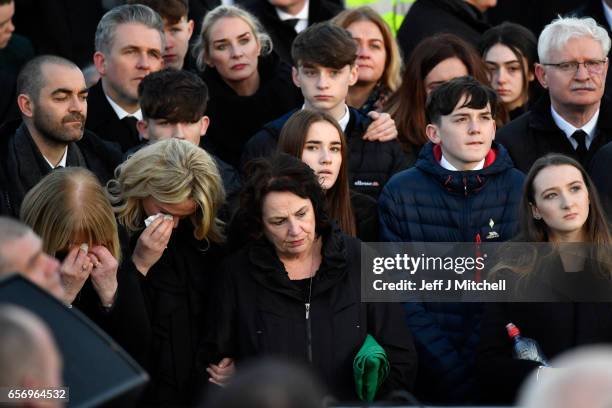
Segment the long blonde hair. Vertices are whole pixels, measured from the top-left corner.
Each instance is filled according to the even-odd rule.
[[[117,225],[111,205],[105,194],[104,190],[95,175],[85,168],[72,167],[55,170],[46,176],[26,194],[20,212],[20,218],[27,224],[41,237],[43,244],[43,250],[49,255],[54,256],[60,251],[67,250],[71,245],[83,243],[72,241],[78,236],[83,237],[89,246],[102,245],[120,262],[121,250],[118,236]]]
[[[225,194],[220,176],[214,160],[201,148],[189,142],[172,138],[157,142],[138,151],[115,170],[115,179],[108,181],[107,192],[119,222],[132,232],[140,230],[144,227],[145,214],[142,202],[149,197],[166,204],[179,204],[191,198],[196,204],[197,208],[190,218],[195,228],[194,235],[198,240],[209,239],[214,242],[224,242],[223,224],[216,216],[219,209],[224,204]]]
[[[231,5],[220,5],[207,13],[203,20],[200,33],[193,47],[193,55],[196,59],[196,64],[199,70],[204,71],[206,67],[206,59],[208,56],[211,44],[209,38],[212,27],[215,23],[223,18],[241,18],[250,28],[254,37],[261,47],[261,55],[266,55],[270,53],[273,47],[271,38],[266,32],[259,20],[249,12],[240,7]]]

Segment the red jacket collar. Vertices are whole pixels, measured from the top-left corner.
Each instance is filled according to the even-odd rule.
[[[497,151],[493,148],[491,148],[485,157],[484,168],[485,168],[494,163],[497,155]],[[440,145],[436,144],[433,147],[433,153],[435,158],[438,163],[440,163],[442,156],[442,151]]]

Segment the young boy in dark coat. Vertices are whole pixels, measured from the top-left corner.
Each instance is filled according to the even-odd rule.
[[[208,102],[208,90],[206,85],[200,77],[193,73],[184,70],[166,69],[151,74],[143,79],[139,85],[138,92],[143,118],[136,125],[143,143],[127,151],[124,158],[129,157],[148,144],[171,138],[183,139],[199,146],[201,139],[206,133],[211,120],[205,114]],[[232,210],[237,204],[238,193],[241,187],[240,176],[235,168],[209,152],[217,167],[221,176],[226,195],[226,201],[227,205],[223,207],[220,217],[226,221],[230,218]]]
[[[494,143],[496,95],[493,90],[483,85],[471,77],[460,77],[443,84],[431,94],[427,107],[428,124],[426,132],[431,141],[423,147],[415,167],[395,175],[384,188],[379,201],[381,241],[403,242],[494,242],[510,239],[516,231],[523,176],[514,166],[505,149]],[[407,303],[405,307],[408,325],[414,336],[420,358],[416,389],[419,398],[429,402],[456,404],[473,401],[476,391],[472,372],[475,348],[478,342],[481,308],[477,303]]]
[[[408,162],[396,139],[397,131],[394,124],[387,114],[371,113],[374,122],[356,110],[347,106],[345,102],[349,87],[356,82],[358,73],[356,64],[357,48],[349,32],[342,28],[328,23],[319,23],[307,28],[298,35],[292,46],[292,54],[294,62],[292,73],[294,83],[301,89],[305,102],[303,108],[323,111],[335,118],[345,134],[349,149],[349,185],[351,189],[377,198],[383,186],[392,175],[408,166]],[[269,156],[276,148],[280,131],[285,123],[296,110],[292,110],[278,119],[265,125],[263,129],[253,136],[246,145],[241,162],[242,166],[255,157]],[[376,131],[387,128],[385,132]]]

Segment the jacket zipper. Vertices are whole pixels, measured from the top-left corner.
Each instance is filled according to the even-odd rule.
[[[306,330],[307,350],[308,356],[308,360],[311,364],[313,362],[312,353],[312,332],[310,316],[310,303],[305,303],[305,310]]]

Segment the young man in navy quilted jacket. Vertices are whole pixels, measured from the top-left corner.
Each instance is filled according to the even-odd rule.
[[[506,150],[492,141],[495,135],[496,93],[471,77],[460,77],[443,84],[431,94],[427,106],[428,124],[425,132],[431,141],[424,146],[414,167],[397,174],[388,182],[380,196],[379,207],[381,241],[402,242],[495,242],[511,239],[517,230],[518,208],[524,176],[514,166]],[[479,304],[437,303],[406,303],[407,321],[414,336],[419,354],[419,372],[415,389],[418,397],[427,402],[459,404],[474,401],[477,397],[472,368],[475,348],[478,342],[481,308]]]

